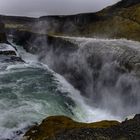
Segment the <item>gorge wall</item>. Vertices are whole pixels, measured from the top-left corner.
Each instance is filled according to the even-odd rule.
[[[125,38],[133,40],[140,41],[140,37],[139,39],[140,33],[140,5],[139,0],[123,0],[118,3],[112,6],[106,8],[96,13],[92,13],[82,14],[67,16],[46,16],[38,18],[20,17],[0,16],[1,21],[5,24],[6,30],[9,35],[9,33],[11,34],[15,31],[25,31],[42,34],[57,35],[79,36],[95,37],[104,38]]]

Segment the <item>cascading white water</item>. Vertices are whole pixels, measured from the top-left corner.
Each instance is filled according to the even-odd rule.
[[[48,48],[45,54],[40,54],[42,62],[47,64],[53,69],[61,74],[78,89],[80,90],[83,96],[87,97],[87,103],[93,107],[101,108],[101,109],[110,111],[113,115],[120,115],[121,117],[125,117],[128,115],[138,113],[140,112],[140,80],[139,76],[140,74],[139,70],[140,54],[140,43],[134,41],[123,39],[109,39],[87,38],[73,37],[59,36],[55,36],[61,39],[65,42],[70,42],[69,47],[71,45],[76,50],[67,53],[67,46],[62,48],[61,47],[57,48],[57,44],[53,46],[53,42]]]
[[[17,48],[20,57],[21,55],[23,60],[24,58],[25,63],[16,63],[12,64],[7,62],[7,68],[0,71],[0,130],[0,140],[8,140],[6,139],[15,140],[19,140],[28,128],[35,123],[39,123],[48,116],[57,115],[65,115],[70,117],[78,121],[91,122],[106,119],[120,119],[119,117],[111,115],[108,111],[96,108],[92,108],[86,104],[83,98],[80,94],[78,90],[74,89],[72,85],[71,85],[60,75],[56,73],[51,70],[45,65],[36,61],[38,60],[36,56],[27,53],[18,46]]]

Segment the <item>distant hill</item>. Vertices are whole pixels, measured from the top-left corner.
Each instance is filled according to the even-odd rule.
[[[82,14],[67,16],[44,16],[37,19],[36,18],[20,17],[0,16],[0,18],[5,24],[5,26],[8,32],[12,30],[12,32],[16,30],[21,30],[43,34],[59,35],[78,36],[98,37],[105,38],[125,38],[140,41],[140,0],[123,0],[112,6],[110,6],[98,12],[94,13],[90,13]]]

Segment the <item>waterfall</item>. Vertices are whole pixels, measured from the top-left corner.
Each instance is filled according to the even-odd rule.
[[[17,52],[11,45],[7,45],[9,51],[15,51],[16,55],[22,57],[23,61],[19,62],[15,62],[3,61],[0,65],[6,64],[4,68],[0,70],[0,115],[1,113],[0,120],[0,139],[3,140],[9,139],[12,140],[20,140],[26,131],[33,125],[40,122],[48,116],[60,115],[64,115],[72,118],[77,121],[88,122],[92,122],[107,119],[115,120],[113,119],[121,120],[121,117],[117,116],[113,116],[109,111],[96,108],[90,106],[85,102],[84,97],[80,95],[80,92],[73,87],[70,83],[68,83],[66,79],[52,70],[46,65],[38,61],[38,56],[26,52],[20,46],[16,46]],[[5,46],[6,49],[6,43]]]
[[[103,120],[123,120],[126,116],[140,112],[140,98],[139,94],[140,88],[139,68],[140,54],[140,43],[123,39],[108,39],[87,38],[65,37],[54,37],[58,40],[48,44],[48,40],[42,40],[43,47],[41,45],[36,54],[28,53],[20,46],[15,45],[16,49],[15,49],[10,45],[0,44],[1,48],[13,53],[3,53],[0,63],[0,115],[1,113],[0,122],[0,139],[4,139],[20,140],[24,134],[33,124],[41,122],[45,117],[56,115],[64,115],[72,118],[77,121],[86,122],[93,122]],[[34,51],[34,46],[39,48],[36,44],[38,40],[32,42],[32,48]],[[11,59],[15,54],[16,59]]]
[[[70,47],[76,48],[71,51],[67,51],[68,47],[55,44],[48,45],[46,51],[39,53],[40,60],[44,63],[48,64],[50,68],[64,76],[75,88],[81,91],[82,96],[86,97],[85,101],[86,101],[88,105],[99,108],[103,110],[107,110],[113,114],[119,116],[124,117],[131,114],[135,114],[140,112],[140,91],[139,65],[140,59],[140,43],[134,41],[123,39],[106,39],[90,38],[86,38],[57,36],[55,37],[61,39],[65,42],[70,42]]]

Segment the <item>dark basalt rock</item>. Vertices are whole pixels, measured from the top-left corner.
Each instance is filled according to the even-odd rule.
[[[139,3],[140,3],[140,0],[121,0],[121,1],[117,3],[114,7],[123,8],[124,8],[135,5]]]
[[[16,48],[9,43],[9,44],[4,43],[0,43],[0,63],[12,63],[21,62],[25,62],[17,55]]]
[[[9,56],[11,57],[6,57],[3,62],[5,63],[6,62],[20,62],[24,63],[26,61],[22,60],[22,58],[15,56]]]
[[[3,23],[0,23],[0,43],[4,43],[7,42],[7,38],[5,32],[5,28]]]
[[[50,35],[34,33],[29,31],[23,31],[17,30],[19,31],[15,31],[13,35],[14,36],[13,41],[18,45],[23,46],[23,47],[26,51],[34,54],[38,54],[42,52],[43,51],[44,53],[44,50],[47,51],[47,46],[52,46],[53,49],[57,50],[58,48],[64,51],[69,52],[76,50],[76,47],[73,47],[73,44],[68,41],[65,41],[60,38],[55,37]]]
[[[8,63],[6,64],[11,63],[16,63],[20,62],[21,63],[26,63],[22,60],[23,59],[16,55],[17,54],[13,51],[9,51],[1,52],[0,50],[0,63],[6,63],[4,64]]]
[[[3,23],[0,23],[0,63],[11,63],[20,62],[24,62],[21,58],[17,56],[16,50],[7,40],[6,34],[5,32],[5,28]]]
[[[30,129],[25,135],[25,139],[28,140],[74,140],[139,140],[140,138],[140,127],[139,122],[140,124],[140,115],[136,115],[133,119],[129,120],[127,120],[121,123],[114,121],[105,121],[94,123],[89,124],[81,123],[76,122],[66,117],[59,116],[54,117],[50,117],[44,120],[41,124]]]
[[[11,50],[7,51],[0,51],[0,55],[16,55],[15,51],[9,51]]]
[[[19,30],[15,31],[13,35],[13,40],[15,44],[16,42],[16,44],[21,46],[28,52],[33,52],[31,53],[36,54],[39,53],[42,49],[42,45],[44,48],[44,42],[46,46],[46,43],[47,35],[44,35],[35,33],[28,31],[22,31]]]

